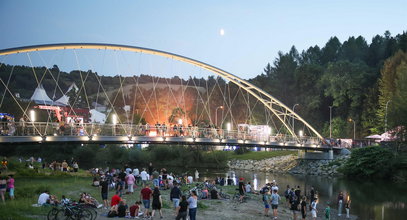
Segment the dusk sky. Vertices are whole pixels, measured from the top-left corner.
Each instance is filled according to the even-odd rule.
[[[23,46],[54,43],[77,43],[81,42],[121,44],[144,47],[167,51],[202,61],[228,71],[245,79],[252,78],[261,73],[268,62],[272,63],[279,51],[287,52],[293,44],[300,51],[314,45],[323,46],[331,36],[337,36],[342,42],[350,36],[362,35],[370,43],[373,36],[389,30],[393,36],[407,30],[407,2],[403,0],[357,0],[348,0],[272,1],[135,1],[95,1],[72,0],[68,1],[42,0],[0,0],[0,49]]]

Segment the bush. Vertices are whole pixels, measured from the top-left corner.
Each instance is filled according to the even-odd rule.
[[[347,176],[365,178],[383,178],[391,176],[394,170],[395,166],[394,156],[392,152],[384,148],[377,146],[372,147],[360,148],[353,150],[351,156],[340,170],[342,172]]]

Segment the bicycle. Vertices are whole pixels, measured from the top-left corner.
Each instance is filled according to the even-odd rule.
[[[223,192],[221,188],[218,194],[220,198],[225,199],[230,199],[231,198],[230,195]]]
[[[54,217],[55,220],[59,220],[63,219],[70,220],[94,220],[92,212],[87,208],[82,207],[84,206],[78,205],[74,205],[68,204],[70,205],[65,205],[61,208],[56,213]]]

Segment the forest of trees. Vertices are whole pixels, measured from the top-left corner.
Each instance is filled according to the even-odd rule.
[[[388,103],[388,131],[402,125],[406,126],[407,110],[407,32],[393,36],[387,31],[382,35],[376,35],[370,44],[361,36],[357,37],[350,37],[342,43],[335,37],[330,38],[324,47],[314,46],[299,53],[294,45],[288,53],[279,53],[275,61],[266,65],[262,74],[250,80],[257,85],[290,107],[298,103],[296,111],[325,136],[329,136],[329,106],[332,106],[332,136],[336,138],[341,137],[352,137],[353,131],[353,123],[348,122],[350,118],[356,122],[356,135],[359,139],[371,134],[381,134],[385,129],[385,108]]]
[[[356,135],[358,139],[371,134],[381,134],[385,129],[385,116],[387,107],[388,131],[407,124],[407,32],[393,36],[387,31],[382,35],[376,35],[369,44],[363,36],[351,37],[341,43],[337,37],[331,37],[323,47],[313,46],[299,53],[294,45],[288,53],[279,52],[275,60],[265,66],[263,73],[252,79],[250,81],[284,103],[290,108],[297,104],[295,111],[306,120],[325,137],[329,137],[329,106],[332,106],[332,137],[337,138],[353,138],[353,123],[348,120],[352,119],[356,124]],[[133,95],[123,95],[123,91],[119,90],[120,85],[126,86],[138,83],[158,82],[203,87],[207,92],[202,98],[204,102],[211,95],[210,106],[206,109],[196,101],[199,94],[194,90],[187,94],[183,105],[189,107],[176,110],[174,102],[170,103],[172,107],[166,112],[189,115],[190,120],[202,120],[210,123],[214,121],[216,107],[222,105],[226,107],[222,120],[236,120],[233,124],[242,123],[249,114],[256,124],[261,124],[265,114],[260,111],[251,112],[247,105],[248,101],[243,93],[239,93],[238,87],[221,79],[212,76],[207,79],[199,78],[181,79],[176,76],[170,79],[143,75],[135,77],[109,76],[99,76],[96,72],[74,70],[69,73],[63,72],[55,65],[51,68],[39,67],[14,66],[5,64],[0,66],[0,79],[23,98],[30,98],[37,85],[37,78],[43,77],[42,83],[51,98],[59,98],[73,81],[81,88],[81,78],[85,80],[85,89],[80,90],[78,95],[84,97],[85,93],[90,100],[81,99],[76,104],[80,107],[87,107],[91,101],[106,102],[106,98],[102,95],[98,96],[94,94],[103,94],[100,82],[106,91],[113,91],[112,105],[120,107],[129,103],[138,103],[138,106],[133,106],[133,113],[142,109],[148,104],[153,112],[159,111],[168,100],[169,90],[164,88],[157,89],[156,107],[152,104],[143,102],[139,96]],[[0,105],[0,111],[5,112],[18,108],[12,102],[12,98],[4,86],[0,83],[0,95],[5,95],[1,103],[9,103]],[[232,109],[225,101],[224,96],[234,99]],[[174,114],[156,120],[170,119]],[[149,92],[138,90],[140,94]],[[196,118],[203,114],[208,114],[200,118]],[[55,87],[57,81],[60,87]]]

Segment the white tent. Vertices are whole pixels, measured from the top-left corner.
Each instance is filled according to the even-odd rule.
[[[62,97],[55,101],[57,104],[68,105],[69,99],[69,97],[64,94]]]
[[[72,89],[76,89],[74,90],[77,91],[79,90],[75,83],[73,82],[68,89],[64,95],[54,102],[56,102],[56,104],[64,105],[68,105],[69,103],[69,98],[66,94],[70,92]]]
[[[31,100],[38,104],[52,104],[53,102],[48,96],[46,93],[45,89],[43,87],[41,83],[35,90],[31,98],[29,99]]]
[[[94,109],[92,109],[90,110],[91,118],[91,122],[101,123],[104,124],[106,120],[106,115]]]

